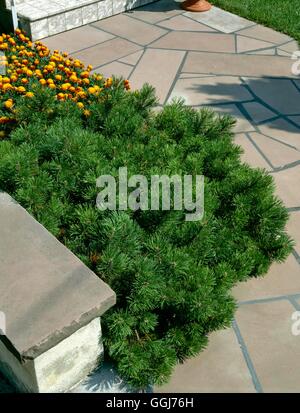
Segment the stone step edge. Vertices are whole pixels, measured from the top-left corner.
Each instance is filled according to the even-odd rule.
[[[60,13],[54,13],[45,17],[34,20],[30,20],[27,16],[19,15],[19,27],[24,30],[30,38],[34,41],[80,27],[111,16],[154,2],[155,0],[103,0],[99,1],[99,0],[92,3],[78,7],[74,7],[72,10],[64,11]]]

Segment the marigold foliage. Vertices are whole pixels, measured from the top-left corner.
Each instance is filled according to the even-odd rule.
[[[231,324],[236,304],[230,293],[232,287],[240,281],[265,274],[273,261],[281,262],[290,254],[292,243],[285,231],[288,213],[274,194],[274,181],[264,170],[250,168],[240,160],[241,149],[233,143],[232,120],[229,116],[220,117],[208,110],[195,111],[177,100],[157,113],[151,109],[157,104],[153,89],[147,85],[137,92],[127,91],[122,80],[116,80],[101,92],[101,99],[96,99],[92,90],[88,109],[91,115],[86,117],[72,99],[59,100],[54,89],[39,84],[33,89],[33,95],[28,98],[14,89],[0,95],[6,100],[11,99],[15,102],[14,123],[0,126],[5,133],[0,142],[0,188],[9,193],[62,242],[113,288],[117,295],[117,305],[103,317],[103,333],[107,354],[113,360],[121,374],[136,388],[167,381],[176,363],[196,354],[206,346],[209,333]],[[111,174],[117,178],[119,168],[127,165],[129,175],[142,174],[149,178],[154,174],[203,174],[205,178],[205,215],[202,221],[185,222],[185,211],[101,212],[95,206],[97,193],[96,180],[100,175]],[[11,111],[9,103],[2,113]]]

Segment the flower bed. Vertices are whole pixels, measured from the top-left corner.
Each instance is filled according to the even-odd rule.
[[[168,105],[158,114],[153,111],[156,101],[153,89],[146,84],[140,91],[131,92],[127,81],[93,75],[79,63],[58,52],[52,54],[39,43],[35,45],[31,57],[31,43],[18,32],[17,37],[2,39],[7,42],[9,81],[2,78],[0,95],[1,115],[0,168],[0,188],[9,193],[117,292],[117,305],[105,315],[103,332],[107,352],[121,373],[133,386],[141,387],[166,382],[177,362],[196,354],[207,345],[208,333],[231,324],[236,304],[229,291],[239,281],[265,274],[273,261],[283,261],[290,253],[292,243],[284,228],[289,214],[274,194],[274,181],[265,171],[251,168],[240,161],[241,149],[233,143],[233,118],[220,117],[207,110],[195,111],[178,101]],[[119,167],[127,166],[129,175],[140,174],[144,176],[186,174],[205,175],[205,215],[201,221],[185,222],[185,211],[101,211],[95,207],[97,193],[96,178],[108,174],[118,177]]]

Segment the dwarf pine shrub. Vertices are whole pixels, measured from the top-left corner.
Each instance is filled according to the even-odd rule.
[[[176,363],[197,354],[206,346],[209,333],[231,324],[236,304],[229,291],[237,282],[265,274],[273,261],[281,262],[289,255],[292,243],[284,228],[289,214],[274,194],[274,183],[272,177],[262,170],[251,168],[240,161],[241,149],[233,143],[233,119],[227,116],[220,117],[208,110],[196,110],[186,107],[179,101],[173,102],[157,113],[151,110],[156,103],[153,89],[146,85],[138,92],[128,92],[116,82],[114,87],[110,88],[100,102],[93,102],[89,108],[90,116],[83,116],[82,110],[71,102],[55,100],[51,89],[38,88],[29,100],[16,98],[15,122],[7,129],[0,142],[0,189],[9,193],[41,223],[114,289],[117,295],[117,305],[103,317],[103,334],[107,353],[123,377],[136,388],[167,381]],[[118,169],[124,166],[128,167],[128,174],[159,175],[189,174],[205,175],[205,215],[201,221],[185,222],[185,211],[100,211],[95,205],[97,195],[96,178],[108,174],[118,177]]]

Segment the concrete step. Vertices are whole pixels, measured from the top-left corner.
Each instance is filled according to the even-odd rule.
[[[29,0],[15,0],[19,21],[20,27],[26,31],[34,41],[69,30],[85,25],[140,6],[153,2],[153,0],[60,0],[41,0],[37,1]],[[0,5],[1,9],[10,11],[11,7],[11,0],[1,0]]]

